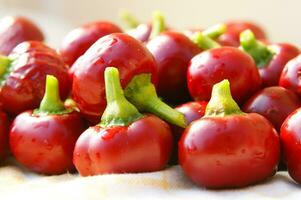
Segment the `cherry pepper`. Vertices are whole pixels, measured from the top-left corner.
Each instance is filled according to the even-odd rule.
[[[76,143],[73,157],[73,161],[77,169],[82,176],[94,175],[108,173],[131,173],[155,171],[163,169],[168,161],[172,148],[172,135],[169,125],[159,118],[153,115],[141,115],[138,111],[132,104],[128,102],[124,96],[120,82],[118,69],[113,67],[109,67],[105,69],[105,81],[107,106],[102,116],[101,121],[98,125],[88,128],[79,138]]]
[[[18,114],[26,110],[36,108],[39,104],[43,97],[45,85],[43,83],[45,82],[46,74],[50,74],[55,76],[59,79],[60,85],[60,96],[65,99],[69,94],[71,86],[71,82],[69,78],[68,69],[59,55],[52,49],[41,42],[35,41],[28,41],[22,43],[15,47],[8,57],[0,56],[0,100],[3,105],[3,109],[10,114]]]
[[[42,32],[37,25],[32,22],[31,20],[24,17],[18,16],[6,16],[0,20],[0,54],[5,56],[9,54],[15,46],[25,41],[42,41],[44,40],[44,36]]]
[[[182,168],[187,176],[198,185],[208,188],[231,188],[242,187],[262,181],[275,174],[280,155],[280,150],[279,137],[276,131],[268,121],[261,115],[254,113],[247,114],[242,112],[236,103],[232,98],[230,90],[230,84],[228,80],[224,80],[214,85],[211,98],[206,108],[206,112],[204,117],[191,123],[185,130],[179,144],[179,161]]]
[[[284,122],[281,127],[280,136],[284,157],[284,160],[286,163],[289,174],[296,182],[301,183],[301,142],[300,144],[301,138],[300,132],[301,128],[301,108],[299,108],[289,115]]]
[[[7,154],[9,146],[8,143],[9,121],[7,116],[5,112],[1,111],[0,112],[0,164],[2,160],[3,161]]]
[[[300,52],[298,48],[290,44],[284,43],[269,45],[268,46],[261,42],[257,40],[251,30],[244,30],[240,35],[240,39],[241,49],[243,50],[251,56],[252,56],[256,64],[263,82],[263,87],[278,85],[279,79],[282,71],[287,62],[297,56]]]
[[[208,49],[208,42],[209,40],[211,45],[216,45],[213,47],[219,47],[219,45],[212,40],[211,40],[209,36],[213,36],[218,37],[218,35],[222,34],[225,30],[223,25],[219,25],[219,26],[213,29],[212,28],[199,33],[195,36],[193,35],[192,39],[189,38],[182,33],[174,31],[165,31],[160,34],[152,39],[147,43],[147,47],[154,57],[157,63],[158,69],[158,95],[168,102],[175,104],[183,103],[188,101],[191,99],[188,91],[187,84],[187,80],[185,74],[187,74],[187,70],[190,60],[204,49]]]
[[[22,113],[15,118],[11,127],[9,136],[10,142],[10,146],[12,153],[17,160],[26,167],[36,172],[46,174],[60,174],[75,169],[72,162],[74,145],[79,136],[84,130],[84,123],[79,113],[71,109],[65,109],[64,105],[59,96],[58,89],[58,80],[53,76],[47,74],[46,83],[46,89],[45,94],[38,109],[27,111]]]
[[[135,75],[143,73],[152,73],[152,82],[157,83],[157,69],[155,60],[151,54],[142,43],[128,35],[123,33],[114,33],[109,35],[108,35],[101,38],[88,49],[72,66],[74,72],[73,77],[72,96],[82,114],[93,123],[97,123],[105,108],[106,104],[105,95],[104,72],[105,68],[109,66],[118,66],[121,78],[121,83],[124,88],[132,78]]]
[[[189,90],[190,94],[195,100],[200,101],[207,101],[210,99],[212,87],[214,84],[219,82],[225,79],[229,79],[231,86],[231,91],[234,98],[238,103],[242,103],[246,100],[253,94],[260,89],[262,82],[259,73],[253,60],[249,55],[242,51],[237,48],[231,47],[222,47],[218,48],[213,48],[203,52],[199,54],[192,58],[189,65],[187,73],[187,83]]]
[[[59,52],[63,59],[66,64],[70,66],[75,62],[77,58],[84,54],[87,49],[95,42],[100,38],[111,33],[122,32],[122,30],[116,25],[110,22],[104,21],[97,21],[93,22],[87,23],[69,32],[64,38],[61,45]]]

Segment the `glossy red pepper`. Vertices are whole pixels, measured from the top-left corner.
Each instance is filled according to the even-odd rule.
[[[172,135],[169,125],[154,115],[141,115],[136,108],[125,99],[119,79],[119,74],[117,69],[112,67],[105,68],[105,79],[107,106],[101,120],[101,123],[88,129],[81,135],[76,143],[73,160],[77,169],[82,176],[86,176],[109,173],[132,173],[154,171],[160,170],[164,168],[170,156],[172,145]]]
[[[289,61],[285,66],[281,74],[279,81],[279,85],[294,92],[299,95],[300,98],[301,94],[301,84],[300,80],[301,72],[301,55],[298,55],[298,56]]]
[[[58,92],[58,82],[56,78],[52,76],[47,76],[46,83],[46,90],[45,95],[40,105],[39,109],[27,111],[22,113],[16,117],[11,127],[9,136],[11,152],[20,163],[26,167],[36,172],[46,174],[60,174],[74,169],[73,162],[72,162],[74,146],[77,139],[84,130],[84,122],[77,111],[65,109],[63,103],[60,99]]]
[[[155,60],[149,51],[144,47],[142,43],[128,35],[123,33],[113,33],[100,39],[95,43],[76,61],[72,67],[74,72],[73,81],[72,94],[73,98],[81,112],[85,115],[86,118],[95,123],[99,122],[100,117],[104,110],[106,105],[105,96],[105,89],[103,73],[106,67],[111,66],[118,66],[120,73],[122,86],[125,87],[132,78],[135,75],[143,73],[152,73],[152,80],[155,84],[157,81],[157,69]]]
[[[38,41],[42,41],[44,40],[44,36],[41,30],[30,20],[24,17],[18,16],[6,16],[0,20],[0,54],[5,56],[9,54],[12,50],[15,47],[20,43],[31,40]]]
[[[213,86],[212,96],[206,108],[206,113],[204,117],[191,123],[186,129],[179,143],[179,161],[185,173],[192,181],[201,186],[208,188],[233,188],[247,186],[262,181],[275,174],[280,155],[280,149],[279,138],[277,132],[267,120],[260,115],[255,113],[247,114],[242,112],[231,96],[229,82],[225,80]]]
[[[280,131],[280,127],[288,115],[301,106],[298,96],[291,91],[281,87],[275,86],[273,87],[269,87],[259,91],[247,101],[244,105],[243,110],[249,113],[256,113],[260,114],[270,121],[276,129],[276,130]]]
[[[250,30],[246,30],[241,33],[240,38],[241,44],[241,48],[247,53],[252,56],[256,64],[263,82],[264,87],[270,86],[274,86],[278,85],[279,79],[282,71],[287,62],[297,56],[300,52],[297,47],[290,44],[284,43],[273,44],[268,46],[261,42],[257,40],[254,35]]]
[[[7,115],[2,111],[0,111],[0,164],[3,161],[7,154],[9,146],[8,143],[8,137],[9,121]]]
[[[301,145],[300,140],[301,142],[301,136],[300,132],[301,128],[301,108],[299,108],[289,115],[281,127],[280,136],[283,151],[285,164],[286,163],[289,174],[296,182],[301,183]]]
[[[41,42],[33,41],[28,41],[20,44],[13,50],[9,57],[0,57],[1,68],[0,73],[0,83],[1,87],[0,96],[0,100],[3,105],[3,109],[9,113],[13,114],[17,114],[26,110],[36,108],[39,104],[43,97],[45,85],[43,83],[45,82],[46,74],[54,75],[60,80],[60,96],[64,99],[68,96],[71,86],[71,82],[69,78],[68,69],[61,58],[55,51]]]
[[[255,64],[253,60],[249,55],[238,49],[233,47],[222,47],[208,50],[197,55],[192,59],[188,68],[187,77],[187,82],[190,94],[195,100],[202,101],[202,100],[207,101],[210,99],[212,87],[214,84],[224,79],[229,79],[231,86],[231,91],[234,98],[238,103],[243,103],[244,101],[258,90],[260,89],[261,85],[261,79]]]
[[[222,45],[225,46],[231,46],[236,47],[240,46],[240,41],[239,36],[240,38],[240,33],[244,31],[245,30],[249,29],[254,33],[256,38],[260,40],[266,40],[267,38],[263,28],[256,24],[252,22],[246,21],[230,21],[225,23],[227,27],[227,31],[224,34],[219,37],[217,41]]]
[[[95,42],[100,38],[106,35],[113,33],[122,32],[121,28],[120,28],[116,25],[110,22],[104,21],[98,21],[94,22],[91,22],[83,25],[69,32],[64,38],[61,45],[59,52],[63,59],[66,64],[70,66],[75,62],[77,58],[84,54],[87,49]]]

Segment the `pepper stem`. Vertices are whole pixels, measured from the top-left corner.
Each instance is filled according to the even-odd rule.
[[[182,127],[186,127],[186,122],[185,118],[183,114],[173,109],[158,98],[154,85],[151,82],[151,74],[141,74],[135,76],[127,86],[125,90],[125,95],[127,99],[137,107],[139,111],[144,112],[148,112],[152,113],[169,122],[172,124]]]
[[[133,14],[126,10],[122,10],[121,12],[120,10],[119,16],[127,25],[130,28],[136,28],[139,24],[139,22]]]
[[[52,114],[58,114],[64,112],[65,110],[64,104],[60,98],[59,93],[59,85],[58,81],[56,77],[51,75],[47,75],[46,78],[46,83],[44,96],[40,104],[39,110],[38,108],[36,111],[36,113]]]
[[[274,54],[275,53],[264,44],[256,39],[252,31],[248,29],[248,30],[243,31],[240,35],[240,42],[242,50],[243,50],[251,56],[252,56],[258,68],[264,68],[270,61],[273,58]]]
[[[100,125],[105,127],[110,126],[126,126],[144,116],[138,112],[137,108],[128,101],[125,97],[120,83],[119,72],[117,68],[113,67],[107,67],[104,72],[105,82],[105,90],[106,94],[107,106],[102,116],[101,120]]]
[[[151,39],[159,35],[159,34],[165,30],[165,20],[163,15],[160,11],[156,11],[153,13],[152,26],[152,30],[150,36]]]
[[[4,75],[7,70],[7,69],[11,62],[11,59],[5,56],[1,55],[0,56],[0,77],[2,77]]]
[[[229,81],[226,79],[218,83],[213,86],[211,98],[207,105],[205,115],[208,116],[221,116],[221,117],[234,114],[243,114],[236,102],[233,99],[231,95],[230,85]]]
[[[215,25],[210,27],[203,31],[202,32],[203,35],[208,37],[212,39],[216,39],[221,35],[226,32],[227,28],[228,27],[224,24],[217,24]]]
[[[192,35],[191,39],[194,43],[198,45],[198,47],[204,50],[216,48],[218,48],[222,46],[209,37],[204,35],[202,32],[196,32],[196,33]]]

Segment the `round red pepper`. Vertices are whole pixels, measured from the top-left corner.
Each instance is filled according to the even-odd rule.
[[[128,35],[123,33],[113,33],[100,39],[95,43],[76,61],[72,67],[74,72],[72,92],[73,98],[81,112],[86,118],[95,123],[98,121],[106,106],[105,95],[105,89],[103,73],[106,67],[111,66],[118,66],[120,73],[122,86],[125,87],[132,78],[135,75],[143,73],[152,73],[152,80],[155,84],[157,81],[157,69],[155,60],[149,51],[144,47],[142,43]]]
[[[231,46],[236,47],[240,46],[240,33],[244,31],[245,30],[249,29],[256,35],[254,36],[260,40],[267,40],[266,35],[262,27],[252,22],[244,21],[228,21],[230,22],[225,22],[225,23],[227,27],[227,31],[218,38],[218,41],[221,45],[226,46]]]
[[[214,84],[224,79],[229,79],[231,86],[231,91],[234,98],[237,102],[242,103],[255,92],[260,89],[261,85],[261,79],[255,64],[252,58],[242,51],[236,48],[232,47],[223,47],[219,48],[216,48],[205,51],[193,57],[188,68],[187,77],[187,82],[190,94],[195,100],[200,101],[207,101],[210,99],[212,87]]]
[[[43,97],[45,85],[44,84],[47,73],[48,74],[56,76],[59,80],[60,84],[60,96],[64,99],[68,96],[71,87],[71,83],[68,72],[68,69],[61,58],[55,51],[41,42],[35,41],[28,41],[20,44],[16,47],[14,49],[8,57],[0,57],[1,68],[0,73],[0,83],[1,87],[0,96],[0,100],[3,105],[3,109],[9,113],[13,114],[17,114],[26,110],[36,108],[39,104]]]
[[[268,119],[278,131],[279,131],[282,124],[288,115],[298,108],[301,104],[300,99],[299,101],[298,96],[291,91],[281,87],[276,86],[272,87],[268,87],[258,92],[247,101],[244,105],[243,110],[249,113],[256,113],[260,114]]]
[[[122,32],[122,30],[116,25],[110,22],[104,21],[95,21],[97,22],[93,22],[85,24],[73,30],[67,34],[64,38],[59,51],[65,63],[70,66],[75,62],[77,58],[84,54],[87,49],[95,42],[100,38],[106,35],[113,33]]]
[[[75,143],[80,134],[84,131],[84,122],[77,111],[65,109],[63,103],[60,99],[58,92],[58,82],[55,77],[47,75],[45,96],[41,102],[39,109],[24,112],[17,116],[13,122],[9,135],[11,151],[15,158],[24,166],[36,172],[46,174],[60,174],[74,169],[72,160],[73,156],[73,151]]]
[[[294,92],[299,95],[300,98],[301,94],[301,84],[300,80],[301,72],[301,55],[299,55],[295,58],[294,58],[287,63],[282,71],[279,81],[279,85]]]
[[[284,43],[273,44],[268,46],[261,42],[256,40],[255,35],[249,30],[243,31],[240,36],[241,48],[250,55],[252,56],[256,64],[263,82],[263,87],[278,85],[279,79],[282,71],[287,62],[297,56],[300,52],[298,48],[290,44]]]
[[[77,169],[82,176],[94,175],[108,173],[132,173],[154,171],[160,170],[164,168],[170,156],[172,145],[172,135],[169,125],[154,115],[141,115],[136,108],[125,99],[119,79],[119,74],[117,69],[112,67],[105,68],[105,81],[107,105],[101,120],[101,123],[88,129],[81,135],[76,143],[73,160]]]
[[[213,86],[212,96],[206,108],[206,113],[204,117],[191,123],[186,129],[179,143],[179,161],[186,175],[198,185],[209,188],[231,188],[247,186],[264,180],[269,177],[275,174],[280,155],[279,137],[276,131],[266,119],[260,115],[255,113],[247,114],[242,112],[231,96],[229,82],[225,80]]]
[[[24,42],[25,41],[42,41],[44,40],[44,36],[41,30],[30,20],[24,17],[18,16],[6,16],[0,20],[0,54],[3,55],[8,55],[12,50],[15,47],[20,43]]]
[[[2,160],[3,161],[7,154],[8,150],[8,133],[9,121],[7,115],[2,111],[0,111],[0,164]]]

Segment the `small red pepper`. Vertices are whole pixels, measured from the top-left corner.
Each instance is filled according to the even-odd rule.
[[[7,154],[9,147],[8,143],[9,121],[7,115],[2,111],[0,111],[0,164],[2,160],[3,161]]]
[[[44,97],[38,109],[24,112],[16,117],[12,124],[9,136],[10,142],[10,146],[12,153],[19,162],[26,167],[36,172],[46,174],[60,174],[74,169],[72,160],[73,156],[73,151],[75,143],[80,134],[84,131],[84,123],[79,113],[70,109],[65,109],[64,105],[59,96],[58,89],[58,80],[53,76],[47,74],[46,83],[46,89]]]
[[[35,24],[30,20],[24,17],[18,16],[6,16],[0,20],[0,54],[3,55],[7,56],[12,50],[15,47],[20,43],[24,42],[25,41],[42,41],[44,40],[44,36],[42,32],[36,24]]]
[[[74,72],[73,79],[72,96],[82,114],[93,123],[97,123],[106,106],[104,78],[104,71],[107,66],[118,66],[120,73],[122,86],[125,87],[132,78],[135,75],[143,73],[152,73],[152,82],[157,83],[157,69],[155,60],[149,51],[145,48],[143,44],[125,33],[114,33],[103,37],[95,43],[76,61],[72,67]]]
[[[93,22],[87,23],[69,32],[64,38],[61,45],[59,52],[63,59],[66,64],[70,66],[75,62],[77,58],[84,54],[87,49],[95,42],[100,38],[106,35],[113,33],[122,32],[122,30],[116,25],[110,22],[104,21],[97,21]]]
[[[256,113],[260,114],[270,121],[278,132],[282,124],[288,115],[301,106],[300,102],[301,103],[297,95],[291,91],[281,87],[275,86],[273,87],[269,87],[259,91],[246,102],[243,107],[243,111],[250,113]]]
[[[300,52],[297,47],[290,44],[284,43],[273,44],[268,46],[261,42],[256,39],[253,33],[249,30],[245,30],[240,34],[240,38],[241,48],[247,53],[252,56],[256,64],[263,82],[263,86],[265,87],[278,85],[279,79],[282,71],[287,62],[297,56]]]
[[[241,111],[231,95],[229,81],[225,80],[213,86],[212,96],[206,108],[205,116],[189,125],[184,132],[179,143],[179,162],[187,176],[198,185],[208,188],[231,188],[247,186],[262,181],[275,174],[280,155],[280,147],[278,135],[276,131],[268,121],[260,115],[255,113],[247,114]]]
[[[0,56],[0,85],[1,89],[0,94],[0,100],[3,105],[3,109],[9,113],[13,114],[17,114],[26,110],[37,108],[44,95],[45,81],[46,75],[48,74],[56,76],[59,80],[60,84],[60,96],[64,99],[68,96],[71,87],[71,83],[68,72],[68,69],[59,55],[52,49],[41,42],[35,41],[28,41],[20,44],[14,48],[9,57]]]
[[[172,149],[172,135],[169,125],[154,115],[141,115],[138,111],[132,104],[128,102],[124,96],[120,82],[118,69],[113,67],[109,67],[105,69],[105,81],[107,105],[101,120],[101,123],[88,129],[81,135],[76,143],[73,160],[77,169],[82,176],[94,175],[108,173],[131,173],[155,171],[163,169],[167,163]]]
[[[240,45],[240,33],[248,29],[250,29],[254,34],[257,39],[262,40],[266,40],[267,38],[263,28],[256,24],[252,22],[244,21],[228,21],[230,22],[225,22],[225,23],[227,27],[227,31],[219,37],[217,41],[223,46],[228,46],[239,47]]]
[[[261,80],[259,73],[253,60],[249,55],[238,49],[233,47],[221,47],[219,48],[214,48],[203,52],[193,57],[188,68],[187,77],[187,82],[190,94],[195,100],[200,101],[207,101],[210,99],[212,87],[214,84],[219,82],[225,79],[229,79],[231,86],[231,91],[234,98],[238,103],[242,103],[253,94],[260,89],[261,85]]]
[[[299,108],[289,115],[282,125],[281,127],[280,136],[283,151],[285,164],[286,163],[289,174],[297,183],[301,183],[301,136],[300,132],[301,128],[301,108]]]

